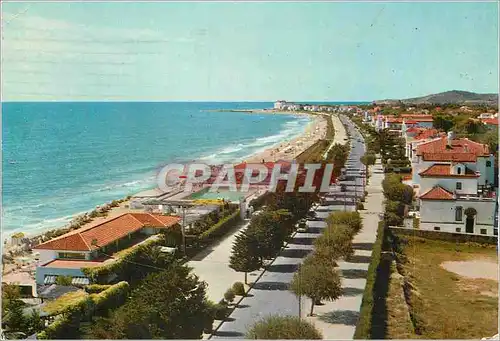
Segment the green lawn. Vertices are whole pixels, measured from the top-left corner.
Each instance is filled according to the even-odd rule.
[[[400,243],[403,257],[399,257],[400,272],[409,283],[409,310],[413,315],[413,323],[409,323],[409,317],[405,309],[405,302],[401,295],[402,291],[401,283],[404,279],[399,276],[394,265],[392,268],[387,300],[387,338],[473,339],[492,336],[498,333],[498,282],[493,280],[466,278],[445,270],[439,265],[443,262],[450,261],[485,260],[498,262],[497,253],[495,246],[430,240],[416,237],[401,237],[399,239],[408,243]]]

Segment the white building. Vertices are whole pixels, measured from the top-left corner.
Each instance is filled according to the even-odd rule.
[[[279,100],[274,103],[274,109],[279,110],[285,109],[284,108],[284,107],[287,103],[287,102],[283,100]]]
[[[456,233],[464,233],[490,235],[498,235],[498,230],[494,228],[494,221],[496,205],[496,193],[492,185],[494,181],[493,156],[489,154],[488,146],[465,139],[454,139],[450,132],[446,137],[436,138],[417,146],[417,150],[412,160],[413,176],[413,184],[417,186],[417,191],[419,195],[420,217],[420,228],[424,230],[432,230]]]

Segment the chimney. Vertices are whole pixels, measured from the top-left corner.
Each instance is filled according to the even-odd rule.
[[[452,141],[455,137],[454,133],[452,132],[454,131],[449,131],[447,134],[447,145],[451,147],[452,145]]]

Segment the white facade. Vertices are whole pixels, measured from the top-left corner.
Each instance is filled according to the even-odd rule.
[[[494,223],[495,207],[496,203],[494,199],[467,199],[463,198],[456,200],[420,200],[420,229],[427,230],[436,230],[444,232],[457,233],[466,233],[475,234],[494,235]],[[468,208],[474,208],[477,213],[469,222],[464,210]],[[457,210],[461,211],[461,213],[457,213]]]
[[[434,186],[439,185],[447,189],[460,195],[465,195],[476,196],[478,187],[477,186],[477,178],[463,177],[451,177],[447,178],[429,177],[422,177],[420,183],[420,194],[422,194],[433,188]]]
[[[283,100],[279,100],[274,103],[274,109],[280,110],[285,108],[284,107],[287,103],[287,102]]]

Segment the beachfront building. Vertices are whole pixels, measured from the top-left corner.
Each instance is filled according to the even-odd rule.
[[[416,146],[416,152],[412,158],[413,184],[418,194],[419,202],[420,228],[424,230],[432,230],[456,233],[464,233],[490,235],[496,235],[499,231],[495,228],[494,219],[496,204],[496,193],[493,187],[494,180],[493,157],[489,152],[488,146],[465,139],[455,139],[452,132],[447,135],[431,139]]]
[[[436,163],[444,163],[451,164],[462,163],[475,172],[479,172],[478,185],[478,189],[489,188],[495,183],[494,162],[494,157],[489,151],[488,145],[475,142],[465,138],[456,139],[452,131],[445,136],[441,136],[416,145],[416,150],[413,154],[411,159],[413,175],[412,180],[413,184],[420,185],[420,179],[419,173],[427,169]]]
[[[283,100],[279,100],[274,103],[274,109],[279,110],[283,110],[285,105],[287,104],[287,102]]]
[[[33,248],[39,253],[39,260],[36,270],[36,285],[48,285],[53,284],[58,276],[72,276],[74,285],[90,283],[82,272],[81,268],[98,267],[113,261],[112,254],[122,249],[131,247],[158,233],[179,223],[180,219],[178,216],[170,216],[146,213],[126,213],[93,226],[77,229],[38,245]]]

